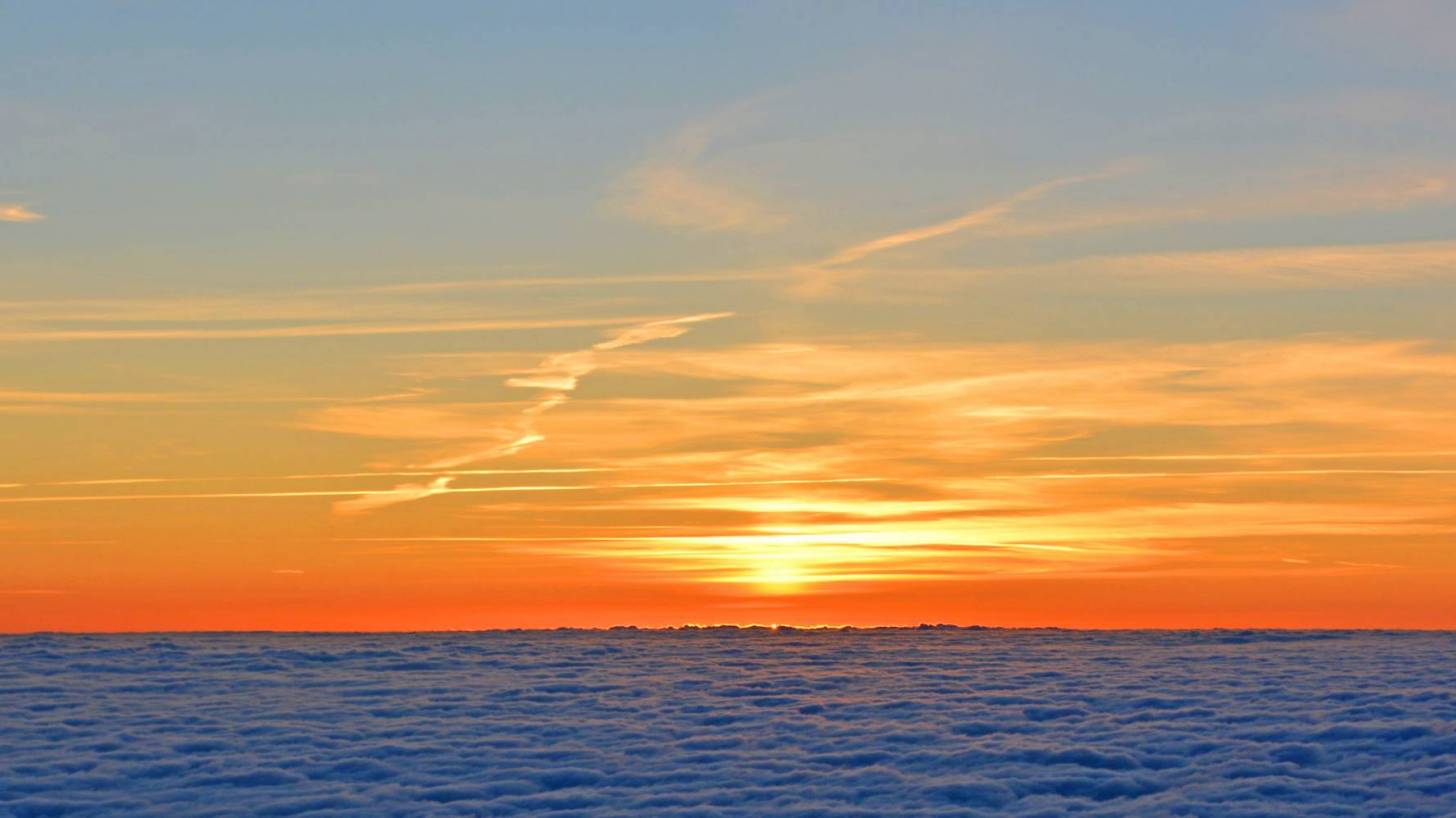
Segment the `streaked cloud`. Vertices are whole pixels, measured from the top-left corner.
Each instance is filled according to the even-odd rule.
[[[515,423],[510,426],[505,440],[486,447],[449,455],[427,463],[424,467],[447,469],[518,453],[521,449],[546,439],[538,432],[536,421],[541,415],[565,402],[568,394],[575,389],[580,379],[595,370],[599,353],[682,335],[694,324],[730,317],[733,313],[708,313],[643,323],[613,332],[609,338],[583,350],[553,355],[544,360],[535,371],[507,379],[506,386],[542,390],[536,401],[521,411]]]
[[[418,322],[393,324],[320,324],[279,327],[199,327],[156,329],[38,329],[0,330],[0,341],[21,342],[161,340],[224,340],[337,337],[551,329],[606,326],[631,322],[641,318],[619,318],[549,319]]]
[[[609,202],[614,209],[636,220],[668,227],[717,232],[763,232],[780,228],[789,221],[789,214],[780,206],[769,202],[761,193],[749,189],[743,179],[734,179],[728,169],[714,166],[710,156],[726,131],[738,130],[752,116],[756,102],[750,101],[731,106],[703,120],[684,126],[666,140],[651,157],[631,170],[620,180]]]
[[[1364,212],[1390,211],[1428,205],[1445,205],[1456,202],[1456,173],[1447,168],[1405,169],[1376,168],[1371,170],[1294,174],[1282,179],[1266,180],[1228,192],[1216,191],[1140,203],[1105,202],[1078,208],[1046,208],[1025,218],[989,225],[981,232],[988,237],[1027,237],[1179,224],[1210,224]]]
[[[352,514],[361,513],[396,504],[423,499],[446,492],[454,478],[449,476],[439,476],[427,483],[410,483],[402,484],[385,493],[374,493],[336,502],[333,506],[334,512],[340,514]]]
[[[710,348],[624,349],[611,360],[617,373],[718,380],[735,387],[693,399],[600,398],[580,401],[552,426],[559,452],[663,478],[596,485],[594,491],[540,495],[476,508],[482,525],[509,527],[522,513],[549,514],[553,525],[492,536],[497,547],[615,564],[666,581],[681,576],[800,594],[825,585],[1000,576],[1089,576],[1116,570],[1184,570],[1207,544],[1233,537],[1291,547],[1319,538],[1346,538],[1349,561],[1374,563],[1393,537],[1439,537],[1456,531],[1456,518],[1432,498],[1456,481],[1456,436],[1448,422],[1456,387],[1456,350],[1423,341],[1302,338],[1222,343],[979,344],[789,343]],[[1280,453],[1294,459],[1360,458],[1357,464],[1290,465]],[[1218,449],[1188,454],[1190,438]],[[1118,455],[1099,455],[1095,447],[1116,443]],[[686,473],[715,475],[715,480],[683,480]],[[614,493],[649,486],[661,489],[629,495]]]
[[[692,315],[635,324],[609,333],[608,338],[586,348],[548,356],[533,369],[505,378],[505,386],[536,390],[539,396],[504,423],[492,418],[483,423],[476,414],[437,407],[409,405],[360,405],[333,407],[313,414],[305,423],[310,428],[364,436],[437,440],[461,439],[470,441],[470,446],[433,457],[417,468],[439,472],[457,469],[474,463],[514,455],[546,439],[538,428],[538,418],[566,401],[581,379],[597,368],[601,353],[684,335],[693,325],[729,317],[732,313],[718,312]],[[419,484],[400,485],[397,499],[366,498],[355,504],[341,504],[340,511],[363,511],[399,502],[427,497],[448,485],[448,478],[439,477],[434,491],[422,492]]]
[[[1456,202],[1456,173],[1445,169],[1381,169],[1306,174],[1260,184],[1264,189],[1144,203],[1099,203],[1094,206],[1048,207],[1043,202],[1052,192],[1083,183],[1118,178],[1139,166],[1126,161],[1093,173],[1050,180],[946,221],[897,232],[846,247],[822,259],[795,267],[793,292],[812,297],[833,294],[843,282],[879,272],[905,274],[917,271],[894,265],[878,268],[865,264],[875,256],[906,246],[965,233],[986,239],[1046,236],[1176,224],[1210,224],[1368,211],[1397,210],[1425,205],[1446,205]],[[1217,266],[1242,271],[1242,276],[1222,275],[1223,286],[1315,286],[1342,281],[1346,284],[1449,272],[1449,241],[1377,246],[1313,246],[1293,248],[1252,248],[1202,253],[1190,251],[1106,257],[1075,256],[1051,266],[1084,272],[1107,268],[1108,278],[1132,278],[1147,268],[1176,262],[1195,267]],[[995,268],[977,273],[996,276]],[[1376,265],[1391,272],[1376,273]]]
[[[0,222],[23,223],[31,223],[43,220],[45,216],[31,209],[25,205],[16,203],[0,203]]]
[[[199,396],[175,393],[105,392],[51,391],[0,389],[0,404],[13,403],[36,404],[86,404],[135,403],[147,404],[158,403],[183,402],[198,400]]]
[[[837,478],[781,480],[678,481],[593,484],[541,484],[472,486],[453,486],[454,476],[435,478],[428,483],[412,483],[386,489],[344,488],[325,490],[266,490],[219,492],[199,492],[29,495],[0,497],[0,503],[20,504],[86,502],[165,501],[212,499],[271,499],[344,497],[359,499],[358,503],[346,504],[345,511],[356,511],[444,494],[476,494],[554,492],[593,492],[762,486],[840,485],[876,482],[876,478]],[[90,481],[67,481],[40,485],[95,485]],[[22,487],[18,484],[1,488]]]
[[[907,229],[845,247],[817,261],[801,266],[796,271],[799,278],[794,292],[810,296],[824,295],[833,292],[838,283],[850,275],[843,268],[875,255],[908,245],[994,225],[1002,222],[1024,205],[1034,202],[1061,188],[1086,182],[1110,178],[1130,170],[1133,164],[1121,163],[1093,173],[1061,177],[1031,186],[1003,199],[974,209],[952,219],[916,228]]]
[[[1432,279],[1456,279],[1456,241],[1435,241],[1386,244],[1249,248],[1209,251],[1192,251],[1085,258],[1032,269],[1036,271],[1096,276],[1107,283],[1119,282],[1162,289],[1205,290],[1263,288],[1365,287]]]
[[[9,588],[79,588],[75,600],[25,601],[0,629],[255,620],[258,624],[429,627],[697,619],[769,604],[795,615],[832,609],[958,616],[1089,588],[1081,606],[1134,624],[1191,626],[1183,593],[1306,605],[1272,624],[1336,624],[1418,599],[1380,624],[1453,624],[1456,338],[1440,317],[1456,285],[1456,93],[1449,79],[1452,11],[1437,0],[1334,0],[1293,9],[1254,4],[1154,16],[1100,4],[1047,26],[1059,13],[1012,3],[996,14],[864,12],[822,19],[751,10],[592,24],[590,44],[535,14],[529,69],[425,14],[384,14],[368,55],[327,38],[297,50],[305,83],[249,74],[245,105],[228,62],[178,56],[186,88],[146,81],[155,66],[63,36],[13,40],[27,64],[87,62],[114,80],[104,101],[59,71],[27,74],[25,98],[0,102],[7,165],[0,193],[0,572]],[[411,68],[390,56],[423,43],[439,58]],[[63,12],[26,20],[63,32]]]
[[[1456,240],[1371,244],[1341,244],[1251,247],[1081,256],[1047,263],[972,267],[939,266],[935,267],[862,268],[860,286],[869,297],[893,295],[898,277],[914,275],[920,292],[944,294],[970,287],[982,288],[1011,282],[1033,282],[1043,290],[1111,290],[1132,289],[1181,292],[1380,288],[1456,280]]]
[[[55,504],[223,501],[328,500],[361,547],[357,560],[391,560],[406,552],[460,559],[566,560],[648,584],[703,583],[735,593],[799,597],[888,584],[1054,577],[1247,575],[1306,559],[1310,571],[1389,571],[1405,560],[1391,551],[1393,537],[1415,542],[1456,533],[1456,517],[1437,500],[1456,480],[1456,435],[1449,423],[1456,387],[1456,349],[1428,341],[1322,337],[1184,344],[1146,342],[990,344],[841,340],[694,346],[651,345],[723,316],[709,313],[619,327],[595,344],[498,372],[497,377],[538,394],[529,404],[366,404],[323,409],[318,428],[384,439],[456,442],[455,456],[479,454],[482,430],[495,429],[507,445],[603,366],[622,376],[716,382],[722,387],[674,397],[580,396],[551,423],[548,466],[501,469],[414,468],[282,474],[225,490],[139,490],[125,481],[106,488],[11,486],[0,504],[15,510]]]

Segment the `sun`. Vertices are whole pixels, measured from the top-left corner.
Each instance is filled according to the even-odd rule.
[[[781,554],[768,553],[761,556],[757,564],[752,566],[744,580],[761,593],[776,595],[798,594],[811,579],[801,562]]]

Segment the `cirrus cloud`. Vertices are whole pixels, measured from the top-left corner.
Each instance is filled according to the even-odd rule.
[[[17,203],[0,203],[0,222],[25,223],[37,222],[43,220],[45,216],[31,209],[25,205]]]

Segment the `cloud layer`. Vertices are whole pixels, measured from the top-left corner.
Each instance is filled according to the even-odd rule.
[[[510,815],[754,817],[987,816],[1385,816],[1444,817],[1456,792],[1456,704],[1449,689],[1456,638],[1448,634],[1323,632],[1088,632],[943,630],[785,631],[732,629],[664,632],[584,632],[399,635],[28,636],[0,639],[0,735],[0,812],[9,815]]]

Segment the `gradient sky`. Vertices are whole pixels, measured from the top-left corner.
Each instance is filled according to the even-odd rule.
[[[0,629],[394,629],[700,623],[1456,627],[1456,4],[1440,1],[1100,3],[0,3]]]

